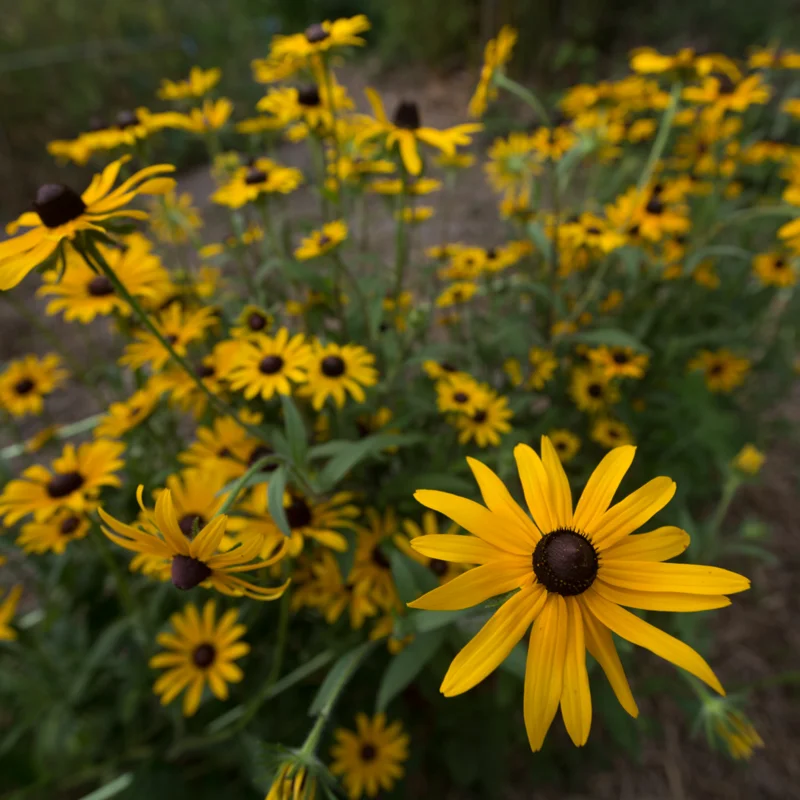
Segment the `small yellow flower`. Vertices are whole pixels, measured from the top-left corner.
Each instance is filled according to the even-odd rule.
[[[24,552],[29,553],[43,554],[49,552],[57,554],[62,554],[70,542],[86,537],[91,527],[89,520],[86,516],[77,514],[68,510],[62,510],[44,522],[29,522],[22,526],[20,534],[16,539],[16,543]]]
[[[63,384],[70,375],[62,366],[60,357],[53,352],[40,358],[32,353],[10,363],[0,376],[0,406],[13,417],[23,417],[27,415],[40,416],[44,409],[44,399]]]
[[[559,458],[562,464],[567,463],[572,460],[580,448],[581,443],[579,437],[567,430],[563,429],[554,429],[549,432],[548,435]]]
[[[151,415],[158,402],[158,394],[148,388],[137,390],[128,400],[112,403],[104,416],[97,425],[95,429],[95,436],[101,438],[119,438],[136,427]]]
[[[754,475],[759,472],[766,458],[765,454],[763,453],[753,445],[748,443],[740,451],[734,459],[732,463],[735,468],[747,474]]]
[[[307,237],[303,239],[300,245],[294,252],[295,257],[300,260],[306,260],[320,256],[329,252],[346,240],[348,233],[348,225],[343,219],[324,224],[322,229],[314,231]]]
[[[219,81],[221,76],[221,70],[217,68],[205,70],[194,65],[191,69],[187,79],[173,82],[167,79],[163,79],[157,94],[160,99],[167,100],[180,100],[195,97],[201,97],[208,93]]]
[[[727,349],[722,349],[715,351],[701,350],[697,356],[689,362],[688,367],[690,371],[703,370],[708,389],[713,392],[730,392],[743,383],[751,365],[749,360],[735,355]]]
[[[480,76],[479,82],[469,104],[469,115],[474,118],[481,118],[485,113],[489,103],[497,97],[498,91],[492,82],[494,73],[503,67],[510,61],[513,49],[517,39],[517,31],[509,25],[504,25],[500,30],[496,38],[488,41],[484,51],[484,61]]]
[[[508,406],[508,399],[493,392],[486,392],[476,400],[474,411],[470,414],[461,414],[456,417],[455,424],[459,431],[458,442],[463,445],[473,440],[479,447],[484,448],[491,446],[495,447],[500,444],[501,435],[512,431],[509,422],[513,415],[512,411]]]
[[[526,383],[527,388],[541,391],[544,387],[553,377],[558,366],[558,361],[553,352],[542,348],[534,347],[529,351],[528,358],[531,368],[531,372]]]
[[[791,258],[785,254],[778,252],[769,252],[756,255],[753,259],[753,271],[763,285],[784,287],[793,286],[797,280],[797,270]]]
[[[646,354],[636,353],[631,347],[602,347],[589,350],[588,355],[590,361],[599,368],[603,370],[607,378],[626,377],[640,379],[644,376],[650,358]]]
[[[610,449],[624,445],[631,445],[635,443],[628,427],[623,423],[613,419],[607,418],[596,419],[592,426],[591,433],[591,438],[596,442],[602,446]]]
[[[201,134],[221,129],[225,126],[233,111],[233,102],[227,98],[221,98],[215,101],[207,98],[201,108],[195,108],[185,114],[177,115],[174,126],[196,134]]]
[[[452,284],[440,294],[436,301],[437,308],[447,308],[468,302],[475,294],[478,288],[476,283],[469,281],[460,281]]]
[[[315,800],[317,792],[317,779],[308,772],[308,767],[289,761],[280,766],[267,795],[265,800]]]
[[[395,213],[395,219],[401,219],[408,224],[417,224],[431,219],[436,210],[431,206],[416,206],[414,207],[406,207]]]
[[[316,341],[313,346],[313,354],[307,366],[308,377],[306,383],[297,391],[300,395],[309,397],[315,410],[320,411],[328,397],[332,397],[339,408],[343,407],[348,392],[358,404],[366,401],[364,387],[374,386],[378,381],[378,373],[374,366],[375,357],[360,345],[347,344],[342,346],[332,343],[325,345]]]

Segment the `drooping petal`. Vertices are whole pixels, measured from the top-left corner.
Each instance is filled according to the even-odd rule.
[[[624,709],[633,717],[638,717],[639,711],[634,699],[611,634],[607,628],[596,620],[584,600],[579,598],[581,604],[586,646],[590,653],[601,666],[618,700]]]
[[[609,509],[599,519],[595,517],[585,529],[590,536],[595,547],[601,552],[638,529],[669,503],[676,491],[676,483],[667,477],[656,477]]]
[[[539,457],[532,448],[524,444],[520,444],[515,447],[514,452],[520,479],[528,508],[539,530],[544,534],[554,531],[558,526],[555,510],[551,508],[550,490],[546,471]]]
[[[173,549],[173,553],[187,556],[191,555],[190,544],[179,528],[170,491],[165,489],[157,497],[154,514],[157,527],[169,545]]]
[[[58,241],[51,239],[44,239],[40,243],[24,254],[0,261],[0,291],[6,291],[15,287],[35,268],[51,256],[58,246]]]
[[[622,588],[597,579],[593,585],[594,589],[606,599],[619,605],[642,610],[677,612],[689,612],[702,611],[726,607],[731,604],[730,599],[723,595],[706,595],[660,591],[642,591]]]
[[[536,752],[541,748],[548,730],[558,709],[562,690],[567,628],[566,619],[567,612],[564,598],[557,594],[548,594],[546,603],[534,624],[531,634],[526,667],[524,690],[524,716],[527,733],[531,749]]]
[[[381,97],[377,91],[367,86],[365,93],[372,109],[375,117],[382,125],[388,125],[388,120],[386,116],[384,106]]]
[[[684,530],[673,526],[663,526],[651,532],[627,536],[610,547],[603,551],[603,560],[606,564],[613,560],[632,561],[644,561],[659,562],[668,560],[681,554],[686,550],[690,542],[690,537]]]
[[[401,131],[398,135],[398,141],[401,157],[406,168],[410,174],[416,176],[420,174],[422,170],[422,161],[420,157],[415,136],[409,131]]]
[[[541,436],[541,442],[542,462],[548,478],[552,511],[555,516],[555,521],[558,528],[571,528],[573,521],[572,496],[568,479],[560,459],[548,436]]]
[[[519,539],[528,543],[531,553],[542,536],[528,516],[516,502],[501,479],[488,467],[476,459],[468,457],[467,462],[478,484],[485,504],[494,513],[503,518],[507,519],[510,526],[512,526]]]
[[[725,695],[724,690],[708,664],[697,652],[683,642],[653,626],[617,605],[608,601],[591,588],[582,595],[591,612],[599,621],[613,632],[631,642],[647,649],[699,678],[720,694]]]
[[[207,562],[216,552],[225,534],[228,519],[226,515],[219,515],[210,521],[191,543],[192,556],[201,561]]]
[[[703,565],[629,561],[608,563],[604,561],[600,577],[606,582],[622,588],[646,592],[651,591],[697,594],[704,595],[723,595],[747,590],[751,582],[743,576],[724,569]]]
[[[464,529],[477,536],[499,550],[501,557],[506,554],[523,555],[530,555],[530,551],[525,542],[520,542],[502,525],[502,521],[487,508],[471,500],[438,490],[417,490],[414,495],[415,499],[428,508],[440,512]]]
[[[425,594],[407,605],[412,608],[431,610],[460,610],[477,605],[492,597],[512,591],[531,579],[532,569],[529,559],[498,561],[473,568],[443,585]]]
[[[584,630],[580,605],[576,598],[570,597],[565,599],[567,614],[567,629],[563,684],[561,695],[561,710],[565,726],[575,746],[583,746],[588,738],[591,726],[592,714],[591,696],[586,661]]]
[[[636,448],[632,446],[621,446],[608,453],[594,470],[587,483],[578,502],[574,515],[574,525],[581,530],[587,530],[591,522],[597,519],[606,512],[620,484],[631,465],[635,454]]]
[[[502,552],[476,536],[453,534],[436,534],[420,536],[412,539],[410,543],[412,548],[426,557],[448,562],[471,564],[484,564],[502,557]]]
[[[455,696],[471,689],[497,668],[523,636],[544,605],[547,595],[545,590],[537,583],[524,588],[500,607],[466,646],[460,651],[451,664],[439,690],[447,697]]]

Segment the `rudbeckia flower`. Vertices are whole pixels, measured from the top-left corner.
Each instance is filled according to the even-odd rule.
[[[498,667],[532,624],[524,688],[524,716],[531,750],[539,750],[560,705],[567,732],[578,747],[587,742],[593,712],[586,663],[587,648],[604,671],[622,707],[634,717],[639,714],[612,638],[612,633],[662,656],[724,694],[722,686],[704,659],[687,645],[626,610],[697,611],[726,607],[731,602],[725,595],[749,588],[747,578],[715,567],[662,563],[684,552],[690,537],[678,528],[668,526],[640,535],[631,535],[671,501],[676,483],[660,476],[612,506],[612,500],[633,459],[635,447],[618,447],[605,457],[590,478],[574,511],[569,481],[549,439],[542,436],[542,457],[525,444],[514,450],[529,515],[518,505],[497,475],[479,461],[467,459],[487,506],[445,492],[421,490],[414,495],[424,506],[445,514],[473,536],[422,536],[411,541],[415,550],[433,558],[480,565],[409,604],[413,609],[456,610],[475,606],[495,596],[514,592],[452,662],[440,689],[448,698],[470,690]]]
[[[210,197],[215,203],[236,209],[256,200],[263,194],[289,194],[299,187],[303,180],[303,175],[299,170],[283,166],[268,158],[257,158],[251,165],[240,167],[226,184],[221,187]]]
[[[630,445],[634,444],[633,435],[627,426],[620,421],[609,418],[601,418],[594,421],[591,431],[591,438],[596,442],[602,446],[609,449],[625,445]]]
[[[797,280],[797,270],[792,262],[792,258],[786,254],[778,252],[770,252],[756,255],[753,259],[753,271],[763,285],[785,287],[794,285]]]
[[[147,387],[136,391],[126,400],[112,403],[95,428],[95,436],[102,438],[119,438],[135,428],[150,416],[158,403],[159,395],[148,385]]]
[[[53,352],[40,358],[32,353],[10,363],[0,376],[0,406],[13,417],[23,417],[27,415],[40,415],[44,409],[44,399],[67,380],[68,372],[62,367],[60,357]]]
[[[479,82],[469,103],[469,115],[474,118],[481,118],[485,113],[489,103],[498,97],[498,89],[491,83],[495,73],[510,61],[513,49],[517,39],[517,31],[509,25],[504,25],[500,30],[496,38],[488,41],[484,51],[484,61],[481,71]]]
[[[16,544],[26,553],[44,554],[50,552],[57,554],[62,554],[69,543],[86,537],[90,530],[90,522],[86,516],[77,514],[69,510],[61,510],[45,522],[29,522],[22,526],[20,534],[16,540]]]
[[[187,79],[179,81],[172,81],[164,78],[156,95],[161,99],[171,101],[204,96],[220,81],[221,71],[218,67],[205,70],[197,66],[193,66]]]
[[[509,421],[514,414],[508,406],[508,399],[492,392],[487,394],[484,398],[476,401],[475,408],[472,413],[459,415],[455,420],[455,425],[459,431],[458,442],[463,445],[473,440],[480,448],[499,445],[501,435],[512,431]]]
[[[565,464],[572,460],[580,448],[581,443],[580,438],[568,430],[562,429],[554,429],[549,432],[548,436],[562,464]]]
[[[367,399],[363,388],[375,385],[378,380],[378,372],[374,367],[375,357],[360,345],[347,344],[342,346],[332,343],[325,345],[316,341],[313,346],[313,354],[307,366],[307,382],[297,391],[300,395],[310,397],[314,409],[319,412],[328,398],[332,397],[339,408],[343,407],[347,394],[351,395],[356,402],[363,403]]]
[[[298,260],[308,260],[326,254],[345,241],[348,235],[348,225],[343,219],[324,224],[321,230],[312,231],[310,235],[304,238],[294,254]]]
[[[266,800],[315,800],[317,793],[317,778],[309,774],[307,767],[293,762],[286,762],[280,766],[267,794]]]
[[[288,35],[274,35],[270,48],[270,58],[277,60],[287,57],[291,58],[308,59],[313,56],[337,47],[354,46],[364,46],[365,40],[359,35],[371,28],[367,15],[360,14],[349,18],[341,18],[331,22],[327,20],[310,25],[303,33]]]
[[[174,187],[175,181],[162,175],[175,170],[173,166],[164,164],[150,166],[139,171],[112,190],[122,165],[130,159],[124,157],[108,165],[101,174],[95,175],[89,187],[80,195],[64,184],[47,184],[39,188],[33,205],[34,210],[23,214],[6,229],[12,236],[0,244],[0,290],[7,290],[19,284],[30,271],[47,260],[57,249],[62,242],[71,242],[80,233],[86,231],[105,232],[102,223],[121,217],[146,220],[147,212],[126,208],[137,195],[165,194]],[[27,230],[23,233],[17,233],[22,228]]]
[[[708,389],[713,392],[729,392],[741,385],[748,373],[751,365],[748,359],[737,356],[725,348],[716,351],[702,350],[688,365],[689,371],[703,371]]]

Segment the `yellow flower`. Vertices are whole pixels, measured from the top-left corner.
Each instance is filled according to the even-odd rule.
[[[399,178],[385,178],[372,181],[369,186],[369,190],[380,194],[393,195],[397,195],[404,192],[411,195],[425,195],[440,190],[442,186],[442,182],[436,179],[423,177],[412,181],[404,181]]]
[[[727,699],[710,697],[703,698],[703,706],[702,715],[709,737],[719,739],[726,747],[731,757],[737,760],[747,760],[752,756],[755,749],[764,747],[764,743],[757,731],[741,711],[733,707]]]
[[[353,109],[354,105],[345,87],[341,86],[330,72],[327,79],[323,71],[315,71],[314,76],[316,83],[300,88],[289,87],[271,88],[265,97],[258,102],[257,109],[279,121],[282,127],[292,126],[287,133],[289,139],[296,141],[303,139],[311,132],[320,135],[329,135],[333,129],[334,119],[344,111]],[[297,127],[292,123],[301,123]]]
[[[236,320],[236,326],[231,328],[230,335],[232,339],[249,339],[255,337],[268,331],[272,328],[274,321],[274,317],[263,309],[256,305],[248,304],[242,310],[239,314]]]
[[[750,361],[745,358],[738,357],[725,348],[715,351],[702,350],[687,366],[690,371],[700,370],[704,371],[707,388],[713,392],[729,392],[741,385],[750,369]]]
[[[746,444],[737,455],[732,462],[734,467],[742,472],[752,475],[757,474],[761,469],[766,458],[766,456],[752,444]]]
[[[115,473],[125,466],[121,456],[126,447],[120,442],[106,440],[82,443],[77,448],[72,444],[66,444],[61,456],[52,462],[52,471],[40,465],[29,466],[22,474],[21,478],[9,481],[0,495],[0,516],[4,516],[3,524],[9,528],[19,520],[31,514],[36,522],[44,522],[64,508],[79,514],[92,510],[97,506],[100,492],[104,486],[121,487],[122,481]]]
[[[601,418],[594,421],[591,430],[591,438],[600,445],[609,449],[624,445],[630,445],[634,444],[633,437],[628,427],[621,422],[610,418]]]
[[[570,393],[578,408],[588,413],[598,413],[605,410],[610,405],[619,401],[619,393],[617,389],[609,380],[604,371],[597,368],[583,367],[578,367],[573,370],[570,386]]]
[[[215,131],[224,127],[233,111],[233,103],[227,98],[221,98],[216,101],[206,98],[201,108],[193,108],[187,114],[177,114],[173,127],[177,127],[196,134],[201,134],[211,131]]]
[[[112,439],[121,437],[147,419],[154,410],[159,400],[158,394],[148,387],[136,391],[128,400],[112,403],[103,417],[98,423],[94,432],[95,437]]]
[[[18,603],[22,593],[22,585],[20,584],[11,589],[8,595],[0,603],[0,641],[14,641],[17,637],[17,632],[11,627],[10,623],[15,614]]]
[[[348,580],[355,585],[361,584],[377,604],[386,612],[402,611],[403,607],[399,600],[394,582],[390,563],[384,546],[390,542],[398,532],[398,521],[394,510],[390,507],[385,510],[383,514],[373,508],[366,509],[365,514],[369,527],[358,526],[357,539],[352,568]]]
[[[553,429],[547,434],[562,464],[565,464],[572,460],[579,450],[581,443],[579,437],[567,430],[563,429]]]
[[[303,383],[308,379],[307,372],[312,356],[312,349],[305,341],[304,334],[296,334],[290,338],[289,329],[281,328],[274,337],[261,334],[239,344],[239,353],[226,377],[233,389],[243,391],[245,397],[250,400],[257,396],[269,401],[275,394],[292,394],[293,384]]]
[[[307,767],[291,762],[285,762],[280,767],[270,787],[266,800],[315,800],[317,792],[317,780],[314,776],[309,774]]]
[[[428,377],[432,380],[439,380],[448,378],[458,372],[455,366],[445,361],[425,360],[422,365],[423,370]]]
[[[435,214],[435,209],[430,206],[417,206],[415,207],[406,207],[399,211],[395,212],[395,219],[402,219],[405,223],[410,224],[420,223],[429,220]]]
[[[332,763],[329,768],[334,775],[342,776],[342,780],[350,800],[359,800],[363,795],[374,799],[383,791],[391,791],[396,783],[403,775],[402,763],[408,759],[409,738],[404,732],[400,722],[396,721],[387,726],[386,714],[380,713],[370,720],[365,714],[356,714],[356,732],[340,728],[334,731],[335,744],[331,749]]]
[[[33,205],[34,210],[23,214],[6,229],[11,237],[0,243],[0,290],[8,290],[19,284],[30,271],[53,255],[62,243],[71,242],[82,232],[104,232],[103,223],[116,218],[147,219],[147,212],[126,208],[137,195],[165,194],[176,185],[173,179],[163,177],[164,173],[175,171],[174,167],[166,164],[150,166],[137,172],[112,191],[112,187],[122,166],[130,159],[126,157],[110,163],[100,175],[96,175],[82,196],[63,184],[47,184],[40,187]],[[17,235],[19,228],[29,228],[26,232]]]
[[[551,161],[555,162],[559,160],[579,142],[578,136],[568,127],[563,124],[553,128],[540,127],[533,132],[530,137],[530,145],[543,161]]]
[[[797,279],[797,272],[793,263],[785,254],[778,252],[769,252],[756,255],[753,259],[753,271],[763,285],[784,287],[793,286]]]
[[[392,122],[387,118],[381,98],[375,90],[367,88],[366,93],[374,114],[374,118],[364,117],[364,128],[361,135],[365,140],[379,136],[384,137],[386,149],[391,149],[397,144],[403,164],[410,174],[416,176],[422,172],[423,163],[419,151],[419,144],[424,143],[448,155],[454,155],[458,146],[470,145],[472,134],[482,129],[483,125],[475,123],[464,124],[441,130],[421,126],[420,110],[414,101],[401,101],[396,109]]]
[[[236,209],[256,200],[263,194],[289,194],[299,187],[303,180],[302,174],[298,169],[281,166],[269,158],[258,158],[251,165],[239,168],[227,183],[220,187],[211,197],[215,203]]]
[[[513,412],[508,407],[508,399],[502,396],[498,396],[492,392],[477,400],[475,404],[475,410],[470,414],[461,414],[455,419],[455,424],[459,432],[458,441],[462,445],[474,440],[478,447],[499,446],[501,435],[511,431],[511,426],[508,421],[513,416]]]
[[[469,115],[474,118],[479,118],[484,115],[490,102],[496,99],[498,92],[492,81],[495,72],[503,67],[510,61],[513,49],[517,39],[517,31],[509,25],[504,25],[500,30],[496,38],[488,41],[484,51],[484,61],[481,72],[479,82],[469,104]]]
[[[489,393],[488,387],[479,383],[466,373],[449,372],[439,379],[435,387],[437,394],[437,408],[441,413],[454,412],[466,414],[474,414],[479,404],[483,404],[488,397]]]
[[[697,284],[713,290],[718,288],[720,284],[720,279],[714,269],[714,263],[712,259],[705,259],[695,267],[692,273],[692,278]]]
[[[411,544],[412,539],[425,535],[440,534],[438,516],[433,511],[425,511],[422,516],[422,527],[413,519],[405,519],[402,524],[404,533],[398,533],[393,537],[393,541],[397,548],[410,558],[416,561],[431,571],[436,578],[440,585],[444,585],[464,571],[464,567],[438,559],[431,559],[414,550]],[[442,532],[447,535],[458,535],[460,531],[458,526],[452,523]]]
[[[488,152],[489,161],[483,165],[490,183],[495,191],[505,193],[506,200],[517,197],[523,205],[527,207],[532,177],[541,171],[538,155],[534,148],[531,137],[527,134],[515,131],[504,138],[496,138]]]
[[[766,104],[771,96],[771,90],[769,86],[763,83],[760,74],[753,74],[740,81],[735,81],[727,76],[710,76],[705,78],[700,86],[687,86],[683,91],[683,97],[688,101],[706,106],[710,119],[717,119],[727,112],[742,113],[754,104]]]
[[[137,500],[147,523],[147,529],[132,527],[113,518],[102,509],[97,510],[107,527],[102,528],[104,533],[112,542],[123,548],[157,560],[165,560],[169,563],[172,584],[184,591],[201,585],[231,596],[244,596],[258,600],[266,601],[278,599],[288,586],[288,582],[276,587],[259,587],[238,577],[239,573],[269,567],[286,555],[286,542],[269,559],[253,562],[261,549],[262,543],[258,537],[254,537],[226,552],[218,552],[225,534],[228,518],[224,515],[216,516],[189,540],[181,530],[169,488],[159,492],[154,513],[145,509],[142,498],[144,486],[137,489]]]
[[[157,634],[157,642],[167,650],[150,658],[149,667],[156,669],[168,669],[154,683],[154,692],[160,696],[161,705],[168,705],[185,689],[182,709],[184,716],[193,716],[199,707],[206,683],[218,700],[228,700],[228,684],[239,682],[243,679],[243,671],[233,662],[249,652],[250,646],[240,640],[246,631],[245,625],[235,624],[239,611],[230,608],[217,622],[215,600],[207,600],[201,614],[193,603],[169,617],[173,632]]]
[[[523,380],[522,369],[519,360],[512,358],[508,358],[503,363],[503,370],[508,377],[512,387],[517,388],[522,384]]]
[[[178,195],[175,191],[171,191],[150,204],[150,226],[156,236],[160,241],[173,244],[179,244],[187,242],[190,234],[202,227],[202,221],[198,209],[192,205],[193,199],[191,193],[185,192]]]
[[[477,284],[471,281],[459,281],[452,284],[443,291],[436,299],[436,306],[439,308],[447,308],[468,302],[477,292]]]
[[[322,229],[313,231],[310,236],[304,238],[294,254],[298,260],[307,260],[328,253],[344,241],[348,235],[348,225],[343,219],[324,224]]]
[[[788,69],[800,69],[800,55],[797,51],[772,46],[765,48],[754,48],[751,52],[748,58],[748,66],[752,69],[775,69],[779,68]]]
[[[0,376],[0,406],[13,417],[23,417],[27,415],[40,415],[44,409],[44,399],[67,380],[69,373],[62,367],[60,356],[51,352],[40,359],[35,353],[10,362]]]
[[[352,17],[312,24],[302,33],[290,35],[275,35],[272,40],[270,50],[270,57],[276,61],[286,57],[306,59],[334,48],[352,46],[363,46],[366,42],[359,34],[369,30],[371,26],[366,15],[361,14]]]
[[[691,227],[687,206],[680,204],[668,204],[661,198],[661,192],[654,191],[657,187],[640,191],[633,187],[606,207],[606,214],[609,221],[619,232],[656,242],[668,235],[685,234]]]
[[[62,554],[70,542],[86,537],[90,530],[90,523],[87,517],[68,510],[63,510],[58,512],[48,520],[41,522],[29,522],[22,526],[20,534],[16,540],[16,544],[26,553],[44,554],[50,552],[57,554]]]
[[[452,662],[440,689],[449,698],[470,690],[498,667],[532,624],[525,679],[524,716],[531,750],[539,751],[560,705],[567,732],[578,747],[588,740],[592,711],[586,660],[586,647],[604,670],[621,705],[632,716],[639,715],[612,638],[612,633],[668,659],[723,694],[722,687],[706,662],[691,648],[624,609],[623,605],[644,610],[695,611],[725,607],[731,602],[725,595],[749,588],[748,579],[715,567],[661,563],[683,552],[690,542],[686,532],[671,526],[636,536],[630,536],[666,505],[675,493],[675,483],[667,477],[656,478],[615,505],[610,503],[632,462],[636,448],[628,446],[613,449],[593,472],[574,511],[569,481],[548,437],[542,437],[542,459],[528,446],[520,443],[514,451],[530,518],[493,471],[477,460],[467,459],[487,506],[441,491],[419,490],[414,496],[423,505],[452,519],[474,536],[420,537],[412,541],[413,548],[429,557],[480,565],[409,604],[413,609],[456,610],[475,606],[495,596],[515,591]]]
[[[167,100],[180,100],[195,97],[201,97],[208,93],[219,81],[221,76],[221,70],[217,68],[206,70],[193,65],[187,79],[174,82],[167,79],[163,79],[157,94],[160,99]]]
[[[307,367],[308,376],[307,381],[299,390],[299,395],[311,398],[312,407],[319,412],[328,398],[332,397],[339,408],[343,407],[348,392],[358,404],[365,402],[366,398],[363,387],[374,386],[378,380],[378,372],[374,367],[375,357],[360,345],[347,344],[342,346],[332,343],[325,345],[316,341],[313,346],[313,355]]]
[[[636,353],[631,347],[610,347],[605,346],[589,350],[588,357],[592,364],[603,370],[607,379],[612,379],[616,377],[627,377],[639,379],[643,378],[649,362],[649,358],[646,354]]]
[[[558,361],[552,351],[542,348],[534,347],[529,350],[528,358],[531,368],[531,372],[526,383],[526,387],[532,389],[539,391],[551,380],[558,366]]]

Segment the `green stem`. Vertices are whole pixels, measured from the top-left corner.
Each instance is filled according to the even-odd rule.
[[[339,248],[335,248],[332,252],[333,258],[337,268],[347,279],[355,294],[364,318],[364,322],[368,343],[372,345],[373,339],[369,316],[369,309],[366,297],[363,292],[359,281],[353,274],[346,265],[339,252]]]
[[[103,414],[96,414],[71,424],[64,426],[57,430],[54,439],[61,440],[66,439],[93,429],[103,417]],[[25,443],[5,447],[0,452],[0,459],[5,459],[9,460],[25,453]]]
[[[276,460],[276,456],[272,454],[259,459],[253,463],[234,485],[223,504],[217,512],[217,515],[227,514],[237,500],[239,495],[246,485],[249,478],[263,468]]]
[[[406,180],[407,174],[401,160],[400,168],[401,172],[402,190],[398,197],[395,244],[396,250],[394,298],[397,307],[399,305],[400,296],[403,290],[405,271],[408,255],[408,232],[404,214],[408,196],[406,188]]]
[[[280,675],[284,660],[286,648],[291,606],[291,592],[288,590],[283,593],[281,598],[279,612],[279,621],[272,667],[265,683],[264,691],[267,691],[275,685]]]
[[[675,83],[672,88],[669,103],[662,117],[657,135],[642,173],[637,184],[637,189],[640,193],[649,183],[656,165],[663,154],[678,107],[682,87],[681,83]]]
[[[82,241],[86,247],[85,251],[76,242],[76,247],[90,266],[101,270],[113,285],[115,290],[129,305],[142,323],[167,351],[171,357],[184,371],[196,386],[207,398],[211,404],[222,414],[230,417],[246,431],[260,441],[264,439],[264,434],[257,428],[242,421],[235,410],[210,390],[197,375],[185,358],[179,355],[153,322],[137,300],[133,297],[108,264],[91,239],[87,237]]]
[[[741,482],[738,476],[733,471],[724,483],[721,497],[708,526],[706,539],[703,541],[704,559],[713,559],[717,556],[719,533],[732,501]]]
[[[515,81],[509,78],[504,73],[497,71],[494,75],[493,80],[495,85],[508,91],[515,95],[536,112],[540,117],[543,124],[551,128],[551,119],[549,114],[544,105],[535,94]]]

